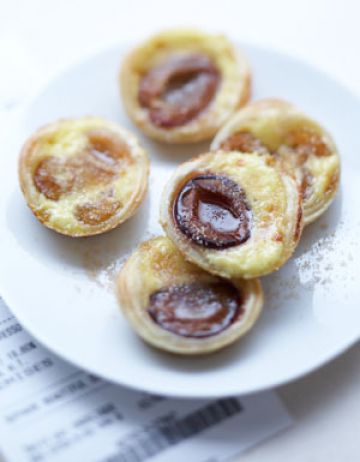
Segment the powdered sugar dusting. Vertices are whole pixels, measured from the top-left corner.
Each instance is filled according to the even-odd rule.
[[[116,246],[112,245],[102,245],[98,244],[83,252],[82,257],[83,266],[88,277],[99,286],[109,291],[113,291],[116,277],[125,262],[132,252],[130,250],[120,254],[117,251]],[[144,240],[150,239],[156,236],[152,233],[148,232],[144,235]]]
[[[295,263],[299,276],[299,282],[305,288],[312,290],[316,287],[321,287],[326,290],[330,286],[337,285],[341,285],[344,290],[355,280],[356,271],[355,264],[353,257],[353,252],[357,243],[354,237],[360,233],[360,223],[355,226],[346,225],[346,221],[342,221],[334,232],[327,233],[321,237],[314,243],[300,256],[295,259]],[[343,294],[346,295],[346,289]]]

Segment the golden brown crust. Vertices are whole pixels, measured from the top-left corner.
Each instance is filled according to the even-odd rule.
[[[152,138],[169,143],[183,143],[199,141],[211,138],[225,121],[230,117],[235,110],[245,104],[249,100],[251,89],[251,72],[246,59],[241,53],[236,51],[231,44],[224,36],[207,34],[191,29],[176,29],[157,34],[133,50],[123,61],[119,78],[122,97],[126,110],[133,121],[142,131]],[[211,59],[220,72],[221,82],[214,98],[207,108],[196,117],[183,125],[171,128],[164,128],[154,125],[149,118],[148,111],[140,105],[138,95],[141,76],[156,64],[165,60],[175,53],[201,53]]]
[[[206,354],[220,349],[234,342],[251,329],[259,316],[263,305],[263,296],[260,281],[256,279],[244,281],[239,279],[230,281],[241,292],[243,301],[243,314],[225,330],[213,336],[201,338],[192,338],[180,336],[162,328],[152,320],[147,311],[150,295],[160,289],[182,284],[189,284],[194,282],[211,283],[220,280],[186,261],[170,240],[165,237],[159,237],[142,243],[125,264],[120,273],[117,282],[117,291],[121,310],[137,333],[148,343],[157,348],[174,353],[189,355]]]
[[[164,230],[168,236],[188,260],[213,274],[228,278],[252,278],[267,274],[281,267],[292,254],[299,240],[303,226],[302,215],[302,198],[295,179],[285,170],[281,172],[271,155],[263,156],[253,153],[246,153],[217,151],[212,153],[204,154],[179,166],[166,185],[161,201],[160,220]],[[189,179],[195,175],[212,173],[228,177],[240,186],[245,194],[252,216],[249,239],[239,245],[223,249],[208,248],[195,242],[181,231],[174,219],[174,205],[179,189]]]
[[[19,180],[21,189],[28,204],[37,219],[47,227],[60,233],[74,237],[95,235],[109,231],[133,215],[141,203],[147,190],[147,182],[149,171],[149,161],[146,153],[132,134],[116,124],[97,117],[84,117],[77,119],[65,119],[40,128],[27,140],[21,151],[19,161]]]
[[[288,164],[287,168],[294,172],[303,191],[304,224],[309,224],[319,217],[328,207],[332,201],[338,188],[340,176],[340,161],[338,152],[334,142],[329,133],[316,122],[301,112],[291,104],[285,101],[277,99],[266,99],[253,102],[236,113],[217,134],[211,145],[211,150],[217,150],[236,133],[250,133],[270,152],[274,155],[284,169],[284,163]]]

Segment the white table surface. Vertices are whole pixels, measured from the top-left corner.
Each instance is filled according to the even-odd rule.
[[[157,0],[103,0],[99,1],[85,0],[0,0],[0,105],[5,93],[7,104],[15,104],[38,83],[46,80],[58,70],[87,54],[119,42],[133,42],[160,28],[188,25],[226,33],[237,40],[268,46],[300,57],[331,74],[360,96],[360,2],[356,0],[305,0],[301,2],[256,0],[184,0],[180,2]],[[322,369],[302,379],[279,388],[279,393],[295,419],[295,425],[288,431],[272,439],[240,458],[241,462],[321,462],[326,461],[357,462],[360,458],[360,343],[345,354]],[[7,54],[7,68],[1,57]]]

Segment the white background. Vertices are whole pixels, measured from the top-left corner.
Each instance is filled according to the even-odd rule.
[[[278,49],[299,57],[330,73],[360,96],[360,3],[356,0],[317,0],[297,2],[274,0],[250,0],[244,1],[219,0],[165,1],[155,0],[133,1],[111,0],[59,0],[0,0],[0,107],[15,105],[37,85],[65,66],[88,54],[119,42],[133,42],[160,28],[186,25],[224,32],[236,40],[253,43]],[[360,457],[360,367],[360,344],[327,367],[295,383],[280,388],[280,394],[297,421],[295,426],[288,432],[266,443],[240,459],[244,462],[304,462],[320,462],[327,461],[356,462]]]

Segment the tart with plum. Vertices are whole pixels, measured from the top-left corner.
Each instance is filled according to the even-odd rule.
[[[62,234],[76,237],[99,234],[114,228],[134,214],[143,200],[147,187],[149,164],[147,154],[132,134],[116,124],[97,117],[84,117],[77,119],[61,120],[40,129],[29,138],[22,150],[19,163],[19,178],[22,191],[29,206],[36,217],[42,224]]]
[[[170,143],[193,142],[211,138],[235,110],[247,102],[250,94],[250,70],[246,59],[223,35],[213,35],[190,29],[176,29],[157,34],[134,49],[124,60],[120,74],[120,83],[122,98],[126,109],[133,122],[147,135],[158,140]]]
[[[335,144],[330,134],[320,125],[289,103],[279,100],[270,99],[257,101],[238,111],[218,133],[212,143],[211,150],[219,149],[245,151],[253,151],[263,154],[272,154],[284,168],[284,163],[295,173],[303,195],[304,223],[309,224],[318,218],[329,206],[334,198],[339,185],[340,173],[340,158]]]
[[[229,278],[252,278],[268,274],[282,266],[292,254],[299,240],[302,230],[302,197],[295,178],[285,170],[280,172],[272,155],[262,155],[255,153],[246,153],[219,151],[202,155],[179,166],[167,184],[163,193],[160,214],[161,223],[168,236],[189,261],[216,275]]]
[[[240,279],[226,280],[212,275],[187,261],[167,237],[158,237],[142,243],[123,266],[117,281],[117,288],[120,306],[126,317],[138,335],[149,344],[162,350],[185,355],[204,354],[221,349],[237,340],[251,329],[260,315],[263,303],[262,289],[258,279],[244,280]]]

